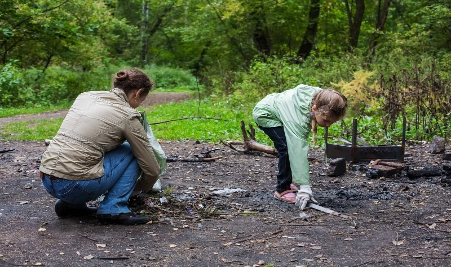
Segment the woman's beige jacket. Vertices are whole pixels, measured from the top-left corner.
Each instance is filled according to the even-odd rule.
[[[140,114],[128,104],[127,95],[121,90],[116,88],[109,91],[98,91],[86,92],[79,95],[70,109],[58,132],[43,155],[41,161],[40,171],[48,175],[70,180],[89,180],[101,177],[104,173],[103,163],[105,153],[114,149],[125,141],[129,143],[143,173],[139,183],[140,189],[150,190],[157,179],[160,172],[160,168],[157,162],[146,133],[140,122]]]

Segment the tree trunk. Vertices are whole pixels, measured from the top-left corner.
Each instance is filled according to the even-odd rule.
[[[46,60],[46,63],[42,71],[35,80],[36,81],[38,81],[41,77],[42,79],[42,77],[49,66],[52,58],[54,56],[51,54],[49,54]]]
[[[303,41],[298,51],[297,55],[301,60],[305,60],[309,55],[310,54],[314,44],[317,32],[319,16],[320,12],[320,1],[318,0],[311,0],[310,7],[309,16],[309,20],[308,25],[306,31],[304,35]]]
[[[265,15],[263,11],[263,5],[260,1],[260,4],[256,7],[252,8],[253,10],[250,15],[251,20],[255,24],[252,35],[254,45],[258,52],[268,57],[271,53],[271,48],[269,34],[266,25]]]
[[[144,64],[148,64],[148,58],[147,54],[149,46],[149,40],[156,32],[159,28],[163,20],[163,19],[172,8],[172,4],[168,6],[165,7],[162,12],[157,18],[155,23],[151,29],[149,31],[149,2],[148,0],[144,0],[143,3],[142,18],[143,16],[142,37],[143,43],[141,55],[141,59]]]
[[[147,54],[148,48],[148,39],[149,37],[147,32],[148,28],[149,18],[149,2],[148,0],[144,0],[142,3],[142,43],[141,60],[145,66],[146,64],[147,66],[148,62]]]
[[[208,41],[205,45],[198,59],[199,60],[196,60],[192,67],[193,71],[194,72],[192,72],[194,76],[199,77],[200,70],[201,70],[203,66],[203,62],[206,54],[212,42],[210,41]]]
[[[381,4],[382,0],[379,0],[378,6],[378,10],[376,24],[375,31],[372,36],[371,39],[368,50],[368,54],[370,55],[374,53],[374,50],[377,44],[377,41],[380,35],[380,31],[382,31],[384,27],[387,18],[391,0],[384,0],[384,3],[382,7]]]
[[[349,46],[349,51],[353,51],[352,50],[357,47],[360,31],[361,24],[363,20],[364,10],[365,12],[365,7],[364,0],[355,0],[356,6],[356,10],[353,17],[352,13],[348,0],[345,0],[346,10],[348,18],[349,34],[348,40]]]

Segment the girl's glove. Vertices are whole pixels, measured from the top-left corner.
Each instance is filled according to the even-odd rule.
[[[300,207],[301,210],[304,210],[308,202],[311,201],[315,203],[319,203],[313,198],[311,187],[308,185],[301,185],[297,193],[295,205]]]

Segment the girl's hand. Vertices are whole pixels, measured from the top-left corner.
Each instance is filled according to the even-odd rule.
[[[304,210],[307,205],[308,202],[311,201],[315,203],[319,203],[313,198],[311,187],[308,185],[301,185],[297,193],[295,205],[300,207],[301,210]]]

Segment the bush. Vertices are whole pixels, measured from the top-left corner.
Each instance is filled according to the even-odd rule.
[[[254,102],[262,98],[268,94],[276,92],[281,92],[294,87],[301,83],[306,83],[306,79],[302,74],[301,69],[297,64],[291,64],[287,59],[279,59],[275,58],[269,58],[265,61],[255,60],[252,64],[248,72],[235,73],[240,76],[237,80],[239,81],[231,85],[233,94],[229,97],[232,103],[239,104],[246,102]]]
[[[166,67],[157,67],[153,66],[144,69],[143,71],[148,74],[151,78],[156,84],[156,88],[160,90],[167,91],[178,91],[195,90],[197,87],[197,83],[195,77],[186,70],[176,68]]]
[[[24,96],[23,92],[21,92],[21,88],[23,83],[23,74],[15,65],[16,60],[11,62],[5,65],[0,67],[0,103],[2,107],[8,107],[13,106],[21,100]]]

